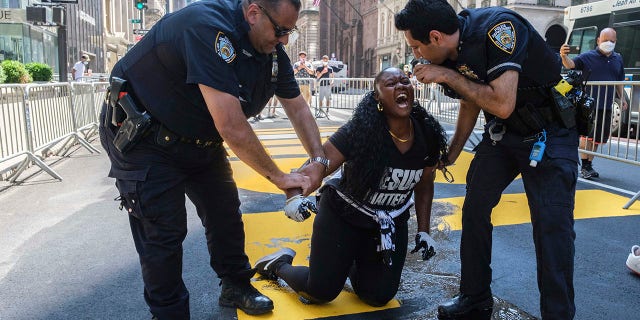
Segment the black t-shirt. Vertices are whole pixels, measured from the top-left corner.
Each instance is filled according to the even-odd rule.
[[[259,53],[252,46],[248,38],[249,24],[245,21],[239,0],[207,0],[194,3],[178,11],[164,16],[115,66],[112,75],[128,80],[128,90],[149,112],[152,116],[173,131],[185,136],[203,138],[219,136],[198,86],[202,84],[230,94],[239,98],[245,116],[249,117],[259,113],[274,93],[283,98],[294,98],[300,94],[289,59],[282,45],[277,46],[276,55]]]
[[[327,66],[327,72],[323,74],[318,78],[316,79],[320,80],[325,79],[329,79],[331,74],[333,73],[333,70],[331,66]],[[321,66],[316,68],[316,74],[323,71],[324,67],[325,66]],[[328,86],[330,82],[326,81],[322,81],[321,80],[320,85],[324,86]]]
[[[412,119],[415,130],[413,146],[403,154],[399,152],[390,135],[383,141],[384,147],[389,149],[389,157],[384,175],[379,178],[380,183],[376,189],[369,191],[366,199],[354,199],[374,210],[383,210],[389,212],[400,209],[411,199],[411,195],[416,185],[422,177],[424,168],[436,165],[439,153],[439,149],[435,141],[435,133],[432,128],[421,127],[418,120]],[[344,155],[346,163],[358,155],[353,153],[354,149],[351,145],[351,137],[357,133],[353,132],[353,127],[349,121],[329,138],[330,142]],[[345,166],[345,171],[349,168]],[[346,179],[343,174],[342,179]]]

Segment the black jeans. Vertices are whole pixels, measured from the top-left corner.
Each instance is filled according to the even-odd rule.
[[[533,142],[523,142],[521,136],[509,132],[507,127],[507,131],[502,140],[493,145],[486,132],[471,163],[466,180],[467,184],[467,191],[462,211],[461,262],[461,292],[470,295],[480,295],[490,292],[490,285],[492,278],[491,263],[492,230],[491,215],[492,209],[499,203],[502,192],[521,173],[529,205],[533,230],[533,237],[536,253],[538,286],[541,295],[540,302],[542,319],[573,319],[575,312],[573,278],[575,248],[574,243],[575,238],[573,214],[577,176],[578,138],[576,131],[560,128],[551,128],[547,134],[546,150],[542,161],[535,167],[529,166],[529,157]]]
[[[386,265],[376,247],[380,241],[380,233],[378,228],[363,228],[350,223],[342,217],[346,203],[330,188],[325,188],[320,201],[320,211],[315,217],[312,234],[309,267],[284,265],[278,271],[278,275],[295,291],[302,296],[314,302],[328,302],[336,298],[344,287],[345,281],[349,277],[354,290],[360,299],[373,306],[382,306],[394,297],[399,287],[401,274],[404,265],[407,249],[407,223],[405,218],[395,218],[395,250],[392,256],[392,266]],[[371,219],[357,212],[355,214]]]
[[[110,177],[115,178],[124,209],[128,212],[133,239],[140,259],[144,284],[144,297],[152,313],[159,319],[189,319],[189,295],[182,278],[182,243],[187,233],[187,220],[185,204],[185,193],[194,204],[204,227],[210,258],[210,265],[219,277],[235,278],[248,281],[253,274],[244,249],[245,238],[238,194],[224,147],[204,148],[178,142],[168,145],[157,145],[155,132],[149,133],[140,143],[123,155],[113,147],[115,128],[111,126],[104,127],[104,107],[101,114],[100,139],[111,161]]]

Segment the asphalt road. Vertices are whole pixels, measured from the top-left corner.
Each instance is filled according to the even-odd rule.
[[[143,297],[139,266],[125,214],[117,210],[116,191],[112,180],[106,177],[109,165],[105,154],[92,154],[81,148],[66,158],[49,158],[46,162],[65,179],[61,182],[33,169],[21,177],[20,184],[11,186],[0,181],[0,319],[150,319]],[[627,270],[624,264],[631,245],[639,243],[640,203],[636,203],[628,210],[621,209],[640,180],[638,167],[597,159],[595,165],[602,175],[598,185],[579,181],[576,205],[576,265],[575,276],[577,319],[586,320],[614,319],[638,319],[636,307],[640,297],[640,278]],[[260,319],[435,319],[435,307],[456,292],[459,273],[459,208],[464,192],[465,162],[452,167],[457,182],[448,185],[438,176],[434,213],[438,229],[433,234],[439,245],[437,257],[427,263],[409,254],[398,299],[384,308],[370,308],[354,299],[348,285],[338,299],[329,305],[308,307],[299,303],[290,289],[275,282],[255,279],[254,285],[275,300],[276,310]],[[531,233],[522,185],[517,180],[506,191],[500,206],[494,212],[493,291],[497,304],[494,319],[532,319],[539,317],[535,262]],[[247,234],[247,253],[252,261],[280,246],[294,246],[299,253],[293,264],[304,264],[307,259],[311,220],[298,224],[287,220],[281,212],[284,196],[263,183],[231,154],[231,158],[241,194]],[[184,244],[184,280],[190,291],[192,319],[253,319],[243,313],[216,306],[219,290],[217,277],[208,266],[208,256],[202,227],[191,203],[187,201],[189,232]],[[288,120],[281,118],[266,120],[253,124],[264,143],[282,168],[298,166],[304,159],[301,146],[293,139]],[[330,119],[317,119],[325,137],[349,117],[348,112],[330,112]],[[92,144],[101,149],[97,140]]]

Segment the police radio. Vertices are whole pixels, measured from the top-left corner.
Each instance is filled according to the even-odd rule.
[[[571,70],[567,74],[557,85],[552,88],[552,93],[556,107],[556,111],[566,128],[570,128],[577,127],[579,135],[587,135],[592,130],[593,124],[594,99],[585,92],[584,87],[587,76],[583,76],[581,71],[575,70]]]

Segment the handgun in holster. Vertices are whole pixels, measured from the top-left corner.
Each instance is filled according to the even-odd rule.
[[[109,104],[112,109],[112,125],[116,126],[118,129],[113,142],[118,151],[125,153],[138,143],[147,132],[151,126],[151,118],[146,110],[140,110],[130,95],[125,91],[126,81],[116,77],[112,77],[109,100]]]

